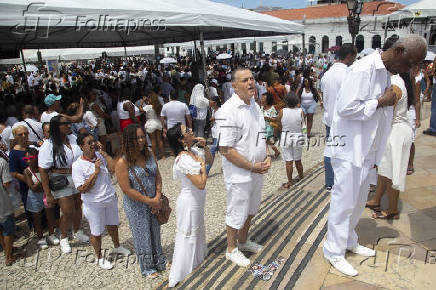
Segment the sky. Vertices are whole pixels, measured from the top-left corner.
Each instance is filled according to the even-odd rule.
[[[217,2],[228,4],[239,7],[243,4],[243,8],[255,8],[260,5],[265,6],[276,6],[290,9],[293,8],[303,8],[309,5],[309,0],[211,0]],[[403,4],[407,6],[420,0],[390,0],[393,2],[398,2]]]

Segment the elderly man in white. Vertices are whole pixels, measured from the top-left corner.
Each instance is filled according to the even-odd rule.
[[[245,267],[249,265],[251,261],[240,251],[245,251],[257,253],[261,250],[262,246],[248,239],[248,233],[252,219],[259,209],[263,179],[263,174],[267,172],[271,165],[271,160],[267,155],[265,137],[265,123],[262,112],[255,100],[255,82],[252,72],[248,69],[237,69],[233,74],[233,87],[235,92],[232,96],[220,109],[220,116],[225,116],[225,120],[220,120],[219,141],[220,152],[223,156],[223,167],[224,179],[227,190],[227,210],[226,214],[227,234],[227,245],[226,258],[238,265]]]
[[[326,145],[324,155],[325,179],[325,185],[327,190],[331,190],[334,183],[334,173],[331,165],[331,161],[330,145],[337,140],[330,137],[330,129],[337,95],[344,79],[346,75],[347,67],[354,63],[357,53],[355,46],[350,43],[344,43],[337,53],[338,60],[324,75],[321,80],[321,86],[324,110],[323,121],[326,127]]]
[[[368,257],[375,255],[375,251],[358,244],[358,237],[355,230],[364,208],[369,188],[368,172],[380,162],[386,146],[386,142],[390,132],[392,120],[392,106],[397,99],[391,87],[390,80],[390,75],[409,71],[413,65],[420,63],[425,58],[427,45],[424,38],[415,35],[411,35],[401,39],[390,49],[384,52],[377,51],[370,55],[354,63],[348,70],[336,100],[331,130],[331,136],[344,136],[344,143],[339,146],[331,146],[332,156],[331,161],[335,176],[334,184],[331,196],[328,226],[327,238],[323,248],[325,257],[334,267],[345,275],[354,276],[359,273],[345,260],[345,252],[348,251]]]

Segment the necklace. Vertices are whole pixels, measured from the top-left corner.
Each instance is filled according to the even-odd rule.
[[[82,159],[92,163],[95,163],[97,159],[96,156],[94,159],[90,159],[88,158],[84,155],[82,155]]]

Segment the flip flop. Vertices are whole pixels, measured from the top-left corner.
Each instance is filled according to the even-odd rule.
[[[414,168],[408,168],[407,171],[407,175],[411,175],[415,172]]]
[[[399,213],[394,213],[386,214],[385,212],[381,211],[379,212],[374,212],[372,216],[373,219],[377,219],[392,220],[398,220],[399,218]]]

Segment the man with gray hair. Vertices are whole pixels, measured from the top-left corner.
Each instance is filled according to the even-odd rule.
[[[331,146],[331,162],[334,172],[334,184],[331,196],[327,237],[323,250],[325,258],[339,271],[345,275],[354,276],[359,273],[345,259],[346,250],[366,257],[375,256],[375,251],[358,244],[358,238],[355,229],[362,214],[368,194],[369,188],[368,172],[379,164],[383,155],[392,124],[392,107],[400,96],[396,96],[391,86],[389,75],[408,72],[413,66],[422,62],[426,55],[427,45],[424,38],[414,35],[409,35],[396,42],[393,47],[384,52],[378,51],[356,62],[349,67],[338,94],[333,112],[333,117],[331,127],[331,136],[344,136],[344,146]]]
[[[233,75],[233,87],[235,91],[230,99],[220,108],[220,116],[225,116],[225,119],[220,121],[219,138],[219,146],[223,159],[223,171],[224,179],[227,190],[227,210],[226,214],[227,236],[227,245],[226,258],[238,265],[245,267],[249,265],[250,261],[241,251],[258,253],[263,247],[247,238],[252,219],[258,211],[261,200],[261,192],[263,184],[263,176],[269,169],[271,165],[271,159],[267,155],[267,149],[264,135],[265,129],[265,121],[261,110],[255,100],[255,84],[252,72],[248,69],[236,69]]]

